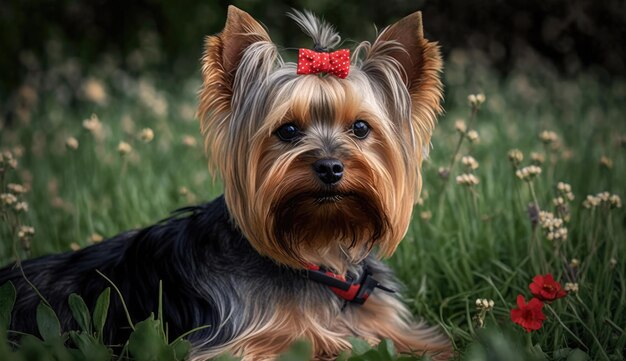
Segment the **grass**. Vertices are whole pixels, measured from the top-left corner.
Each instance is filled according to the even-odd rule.
[[[626,82],[617,80],[607,84],[586,73],[568,80],[540,63],[532,63],[501,78],[484,64],[459,51],[446,65],[446,112],[434,134],[430,159],[425,162],[423,200],[415,207],[414,220],[404,241],[389,262],[406,285],[404,296],[415,314],[443,327],[453,340],[461,359],[622,360],[626,351],[626,242],[626,219],[623,208],[610,207],[610,200],[588,209],[582,205],[587,196],[605,191],[622,196],[625,192]],[[66,93],[76,91],[62,75],[39,87],[22,88],[13,124],[2,123],[1,147],[18,153],[18,167],[3,174],[2,190],[10,183],[25,184],[30,191],[17,197],[29,203],[29,211],[17,215],[9,205],[2,209],[0,260],[5,263],[13,259],[16,248],[22,258],[75,249],[126,230],[152,224],[178,207],[209,200],[221,193],[221,185],[208,175],[198,124],[193,115],[198,77],[185,82],[161,84],[156,73],[132,77],[114,68],[104,67],[83,81],[75,102]],[[543,307],[547,318],[540,329],[529,334],[509,319],[518,294],[531,298],[528,286],[535,275],[550,273],[562,284],[577,283],[578,291]],[[540,221],[533,226],[529,211],[547,210],[564,219],[554,205],[558,182],[568,182],[576,199],[566,202],[569,215],[567,240],[549,241]],[[462,117],[468,125],[472,110],[466,96],[478,92],[486,94],[486,102],[478,106],[470,127],[478,132],[479,142],[469,142],[466,134],[455,130],[455,121]],[[515,147],[525,155],[518,169],[535,163],[543,171],[530,182],[519,179],[507,154]],[[479,181],[478,185],[458,185],[455,178],[466,171],[460,157],[470,155],[480,164],[472,173]],[[83,121],[95,113],[103,128],[93,129],[84,128]],[[32,225],[36,234],[18,239],[19,225]],[[476,309],[476,298],[494,300],[494,309]],[[545,130],[554,132],[559,140],[545,143],[538,136]],[[143,142],[140,133],[145,127],[154,130],[154,140]],[[124,156],[118,150],[122,140],[133,148]],[[77,150],[65,145],[70,136],[78,140]],[[447,180],[441,177],[440,167],[449,167]],[[360,348],[362,354],[375,351]],[[362,355],[351,359],[371,359]]]

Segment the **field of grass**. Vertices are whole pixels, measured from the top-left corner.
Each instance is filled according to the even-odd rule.
[[[626,353],[626,219],[619,196],[625,196],[626,159],[626,81],[603,82],[586,73],[567,80],[537,61],[501,77],[489,69],[488,65],[462,52],[454,52],[445,65],[446,111],[435,133],[430,159],[425,162],[423,199],[416,205],[412,227],[390,263],[407,287],[404,295],[413,312],[448,332],[462,360],[623,360]],[[35,77],[33,83],[18,90],[11,122],[1,119],[0,149],[13,152],[14,164],[4,152],[0,190],[3,194],[0,227],[0,260],[4,265],[18,256],[25,258],[84,247],[128,229],[150,225],[178,207],[210,200],[221,192],[219,180],[214,183],[207,170],[199,126],[194,116],[199,77],[173,83],[160,80],[158,74],[129,75],[106,63],[97,72],[86,74],[69,64],[59,63]],[[546,319],[538,330],[528,332],[510,320],[519,293],[530,301],[533,276],[549,274],[570,291],[567,296],[542,306]],[[375,352],[357,344],[354,360],[391,360],[385,345]],[[515,171],[530,165],[540,166],[541,174],[521,179]],[[474,108],[468,104],[468,95],[481,93],[487,100]],[[524,154],[519,165],[509,159],[513,148]],[[477,298],[494,300],[494,307],[476,307]],[[461,157],[472,155],[479,168],[470,170],[473,161]],[[571,196],[565,186],[556,187],[560,181],[571,186]],[[25,185],[24,193],[8,183]],[[299,358],[297,349],[284,359]],[[456,179],[465,172],[475,176]],[[458,184],[464,179],[478,184]],[[23,226],[33,226],[33,236]],[[551,212],[556,220],[541,211]]]

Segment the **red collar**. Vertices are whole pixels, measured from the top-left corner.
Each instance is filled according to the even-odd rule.
[[[306,273],[309,279],[327,286],[339,297],[348,302],[359,304],[364,304],[376,287],[388,292],[395,293],[395,291],[381,285],[377,280],[372,277],[372,274],[365,263],[361,275],[357,277],[339,275],[329,271],[319,266],[312,264],[308,264]]]

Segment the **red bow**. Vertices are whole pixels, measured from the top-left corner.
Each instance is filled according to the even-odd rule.
[[[323,52],[316,52],[312,50],[300,48],[297,67],[297,74],[308,74],[327,73],[332,74],[339,78],[346,78],[349,72],[350,64],[350,49],[342,49],[331,53]]]

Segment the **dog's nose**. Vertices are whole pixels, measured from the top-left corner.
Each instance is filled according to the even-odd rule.
[[[316,161],[313,165],[314,170],[320,179],[325,183],[329,185],[333,185],[337,183],[342,177],[344,168],[342,162],[336,159],[321,159]]]

